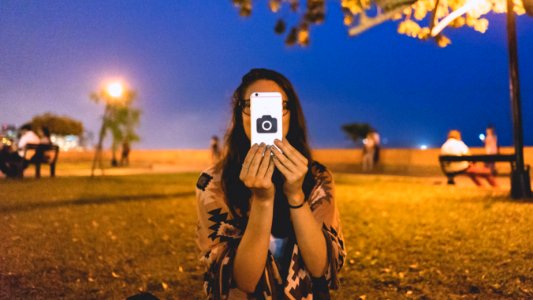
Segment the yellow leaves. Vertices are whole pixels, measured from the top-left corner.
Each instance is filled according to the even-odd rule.
[[[111,274],[113,278],[120,278],[120,275],[116,274],[118,273],[112,272]]]
[[[465,25],[466,21],[464,17],[461,17],[457,18],[448,25],[454,28],[458,28],[461,27]]]
[[[399,24],[398,29],[398,33],[406,35],[412,37],[418,37],[419,32],[421,31],[421,27],[415,22],[411,20],[404,20]]]
[[[477,1],[475,7],[467,13],[476,18],[480,18],[481,16],[486,14],[490,12],[492,8],[492,3],[488,0],[475,0]],[[501,0],[497,0],[495,1],[499,1]]]
[[[343,22],[345,26],[348,26],[352,24],[354,19],[353,15],[349,14],[346,14],[344,17]]]
[[[280,10],[281,6],[281,0],[270,0],[269,2],[269,6],[270,10],[274,13],[276,13]]]
[[[421,28],[421,30],[419,32],[417,37],[420,39],[424,40],[430,37],[430,31],[429,27],[423,27],[425,28]]]
[[[507,10],[506,5],[506,1],[494,1],[493,3],[492,10],[496,13],[505,13]]]
[[[474,24],[474,29],[479,32],[484,33],[486,32],[489,23],[487,19],[483,18],[483,19],[476,20],[476,21]]]
[[[465,19],[465,21],[466,25],[470,27],[474,27],[476,20],[473,16],[469,15],[467,15]]]
[[[436,41],[439,47],[443,48],[451,44],[451,40],[445,36],[443,35],[439,35],[436,37]]]
[[[370,8],[372,4],[371,0],[360,0],[360,5],[361,3],[362,8],[366,10]]]
[[[513,9],[516,14],[521,15],[525,13],[525,10],[523,2],[520,0],[514,0],[513,2],[514,6]]]
[[[420,21],[424,19],[428,13],[429,7],[428,9],[427,2],[423,1],[418,1],[413,4],[414,13],[414,17],[415,19]]]
[[[309,43],[309,30],[308,26],[301,26],[299,30],[298,29],[297,38],[298,44],[305,46],[307,46]]]
[[[341,3],[341,7],[345,10],[349,11],[352,15],[352,16],[360,13],[364,10],[362,8],[359,4],[359,1],[357,0],[342,0]]]
[[[239,15],[243,17],[247,17],[251,15],[252,9],[252,4],[251,0],[233,0],[233,4],[239,9]]]
[[[117,240],[117,237],[110,229],[107,233],[107,235],[110,239],[114,241]]]

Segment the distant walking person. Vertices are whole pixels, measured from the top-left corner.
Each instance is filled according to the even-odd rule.
[[[497,154],[499,153],[499,149],[497,137],[494,126],[490,125],[486,128],[486,135],[484,141],[486,154]],[[492,174],[494,175],[497,173],[494,162],[487,162],[486,161],[485,166],[490,169]]]
[[[467,161],[462,161],[458,162],[447,162],[444,166],[447,173],[464,174],[470,177],[474,183],[478,186],[482,185],[478,178],[479,177],[485,178],[490,185],[495,187],[497,184],[489,169],[483,166],[477,166],[474,164]],[[465,143],[461,140],[461,133],[457,130],[451,130],[448,135],[448,140],[441,146],[441,155],[456,155],[458,156],[470,154],[469,149]]]
[[[377,131],[373,131],[372,134],[372,136],[374,140],[375,146],[374,145],[375,150],[374,151],[374,155],[373,159],[374,165],[377,165],[379,163],[380,159],[380,149],[381,151],[380,142],[380,136],[378,132]]]
[[[372,171],[374,167],[375,154],[376,148],[376,144],[373,132],[369,132],[366,137],[363,141],[363,153],[362,164],[362,168],[363,172]]]
[[[129,164],[129,156],[131,149],[129,142],[126,140],[125,140],[122,145],[122,149],[121,156],[120,165],[123,166],[128,166]]]
[[[216,164],[219,160],[221,155],[220,151],[219,140],[218,136],[214,135],[211,139],[210,149],[211,155],[211,160],[212,164]]]

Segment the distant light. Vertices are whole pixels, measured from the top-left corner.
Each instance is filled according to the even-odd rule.
[[[107,88],[107,90],[108,94],[112,97],[117,98],[121,97],[124,91],[124,89],[122,83],[118,82],[114,82],[110,84],[109,84]]]
[[[479,133],[479,139],[482,141],[484,141],[486,137],[485,136],[482,132],[480,135]]]
[[[423,150],[427,150],[428,146],[424,144],[422,145],[420,145],[420,149]]]

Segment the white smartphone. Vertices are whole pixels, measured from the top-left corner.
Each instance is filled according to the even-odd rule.
[[[251,121],[251,145],[256,144],[264,143],[267,145],[274,145],[274,140],[277,139],[282,140],[283,125],[282,118],[282,95],[278,92],[253,92],[250,97]]]

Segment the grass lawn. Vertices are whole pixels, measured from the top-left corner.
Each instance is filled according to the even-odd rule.
[[[147,290],[162,299],[199,299],[203,297],[201,289],[202,271],[198,265],[195,237],[196,216],[194,190],[197,174],[152,175],[86,178],[82,177],[44,178],[38,181],[30,178],[20,181],[0,180],[0,299],[120,299]],[[337,196],[348,253],[347,261],[341,273],[341,289],[333,294],[335,299],[395,299],[402,298],[442,299],[533,298],[533,203],[512,202],[506,198],[507,193],[473,188],[436,185],[426,178],[336,174]]]

